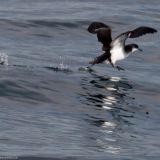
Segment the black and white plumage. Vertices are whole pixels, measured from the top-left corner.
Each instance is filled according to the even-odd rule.
[[[127,38],[136,38],[143,35],[150,33],[154,33],[158,31],[157,30],[153,28],[149,27],[144,27],[146,26],[139,27],[131,31],[128,31],[124,33],[122,33],[112,40],[111,32],[111,28],[107,25],[101,22],[94,22],[89,25],[88,30],[90,33],[97,34],[98,41],[102,43],[103,44],[102,49],[104,53],[101,55],[97,57],[92,61],[89,63],[92,64],[92,65],[104,62],[109,62],[112,66],[117,68],[118,69],[123,69],[115,65],[116,62],[124,59],[130,55],[130,53],[132,53],[138,50],[141,51],[142,51],[138,46],[137,44],[131,44],[125,45],[125,40],[126,42]]]

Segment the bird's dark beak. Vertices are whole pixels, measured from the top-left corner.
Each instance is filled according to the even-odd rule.
[[[143,50],[139,48],[137,49],[141,52],[143,52]]]

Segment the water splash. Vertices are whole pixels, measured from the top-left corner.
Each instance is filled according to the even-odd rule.
[[[0,54],[0,65],[4,65],[8,66],[8,55],[6,53],[2,52]]]
[[[69,66],[64,64],[63,61],[59,64],[58,64],[57,68],[59,68],[61,70],[68,70],[69,68]]]
[[[52,65],[48,66],[50,67],[45,67],[45,68],[58,72],[65,72],[66,73],[71,72],[73,71],[69,69],[69,65],[65,64],[64,65],[64,61],[60,55],[60,64],[59,62],[56,66]]]

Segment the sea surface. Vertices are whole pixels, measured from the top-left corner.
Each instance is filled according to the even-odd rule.
[[[14,0],[1,0],[0,5],[0,62],[4,65],[0,65],[0,159],[51,160],[51,159],[62,160],[149,160],[159,160],[160,154],[160,37],[159,33],[147,35],[136,39],[130,39],[126,43],[136,43],[143,49],[143,53],[138,52],[132,55],[125,60],[118,63],[126,71],[119,71],[106,64],[95,65],[91,70],[87,70],[88,62],[101,53],[101,45],[97,40],[96,36],[87,32],[87,28],[90,23],[94,21],[104,22],[112,27],[112,36],[114,37],[123,32],[128,31],[140,26],[148,26],[153,27],[159,31],[160,29],[160,0],[154,0],[150,1],[140,0],[131,1],[125,0],[121,1],[111,0]]]

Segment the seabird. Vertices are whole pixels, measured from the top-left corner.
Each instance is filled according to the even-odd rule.
[[[125,45],[125,40],[126,42],[127,38],[135,38],[144,35],[148,33],[153,33],[157,32],[157,30],[153,28],[144,26],[136,28],[136,29],[122,33],[112,40],[111,33],[111,28],[107,25],[101,22],[94,22],[89,25],[88,30],[90,33],[97,34],[98,41],[102,43],[103,44],[102,48],[103,54],[95,58],[93,61],[89,62],[92,65],[99,64],[97,63],[109,62],[112,66],[113,67],[119,69],[117,70],[122,70],[124,69],[120,67],[115,65],[116,62],[124,59],[128,57],[130,54],[135,52],[136,51],[142,51],[137,44],[129,44]]]

